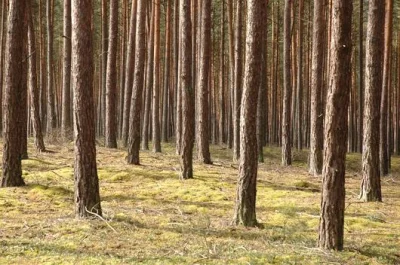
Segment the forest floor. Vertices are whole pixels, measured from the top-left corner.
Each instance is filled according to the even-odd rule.
[[[384,203],[361,203],[358,199],[360,180],[360,154],[348,154],[346,184],[345,247],[343,253],[324,251],[317,248],[321,179],[308,175],[306,166],[307,151],[294,151],[294,165],[285,169],[280,164],[280,148],[265,148],[265,164],[260,164],[259,171],[257,201],[257,217],[263,228],[245,228],[231,226],[234,204],[237,173],[237,165],[231,162],[231,151],[219,146],[212,146],[213,165],[194,164],[194,180],[181,181],[178,176],[179,163],[173,146],[169,144],[163,145],[163,154],[155,154],[149,151],[141,152],[141,166],[130,166],[125,163],[126,152],[122,149],[114,150],[98,147],[98,168],[104,220],[78,220],[74,219],[73,194],[73,145],[58,143],[47,147],[55,153],[37,153],[29,143],[30,159],[23,161],[23,171],[26,187],[0,189],[0,264],[237,264],[400,264],[400,157],[393,157],[392,175],[382,179]]]

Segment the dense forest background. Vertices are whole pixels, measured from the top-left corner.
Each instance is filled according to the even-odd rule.
[[[57,261],[56,257],[63,255],[66,263],[191,263],[196,264],[225,262],[251,264],[296,262],[305,263],[398,264],[399,246],[400,85],[400,3],[393,0],[352,1],[348,0],[152,0],[30,0],[0,0],[0,130],[3,134],[2,169],[0,196],[0,263]],[[71,214],[71,204],[75,204],[75,215]]]

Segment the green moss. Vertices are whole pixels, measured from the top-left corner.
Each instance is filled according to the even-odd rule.
[[[359,178],[351,176],[358,174],[360,166],[360,154],[348,154],[348,176],[346,184],[345,250],[340,253],[319,251],[316,247],[318,229],[321,179],[309,176],[306,167],[308,150],[294,151],[294,165],[290,167],[281,167],[280,147],[268,147],[264,149],[265,163],[259,165],[257,193],[257,219],[263,225],[258,228],[245,228],[231,226],[235,200],[237,177],[237,165],[233,163],[231,151],[221,146],[210,146],[214,165],[204,165],[194,161],[194,180],[184,181],[179,179],[179,161],[172,144],[163,144],[163,154],[141,152],[141,166],[127,165],[124,160],[126,153],[124,149],[110,150],[99,146],[97,159],[104,219],[78,220],[74,219],[73,192],[73,146],[69,144],[62,147],[49,145],[50,150],[57,150],[57,153],[32,154],[31,159],[23,162],[24,176],[27,187],[0,189],[0,264],[59,264],[61,256],[63,264],[295,264],[398,264],[400,209],[398,172],[393,170],[391,178],[382,182],[385,203],[358,203]],[[393,168],[400,167],[400,158],[393,157]],[[30,152],[34,146],[30,143]]]

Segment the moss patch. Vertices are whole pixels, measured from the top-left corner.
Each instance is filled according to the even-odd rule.
[[[220,146],[212,146],[211,151],[214,165],[201,165],[195,161],[194,170],[195,179],[187,181],[179,180],[179,164],[174,145],[169,144],[163,145],[163,153],[141,152],[141,166],[130,166],[125,163],[126,150],[111,150],[99,147],[97,158],[104,220],[78,220],[74,219],[73,196],[73,145],[48,146],[54,153],[35,153],[31,141],[29,147],[30,159],[22,161],[26,187],[0,189],[0,264],[57,264],[61,262],[67,264],[323,264],[400,264],[400,181],[400,157],[393,157],[392,176],[382,179],[384,203],[361,203],[357,200],[359,189],[360,154],[351,154],[347,156],[345,236],[345,251],[338,253],[321,251],[316,246],[319,217],[321,179],[309,175],[307,171],[307,150],[293,152],[294,166],[283,168],[280,164],[280,148],[268,147],[264,149],[265,163],[259,165],[257,197],[257,219],[263,225],[259,228],[245,228],[231,226],[235,196],[237,176],[237,165],[232,162],[230,150]]]

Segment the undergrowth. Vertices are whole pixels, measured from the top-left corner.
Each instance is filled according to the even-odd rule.
[[[321,179],[307,174],[307,151],[294,151],[294,166],[286,168],[280,166],[280,148],[269,147],[265,149],[265,163],[260,164],[257,195],[257,217],[263,228],[245,228],[231,226],[237,175],[237,165],[232,162],[230,150],[219,146],[212,146],[213,165],[194,164],[194,180],[181,181],[178,176],[179,163],[173,145],[163,144],[163,153],[141,152],[141,166],[130,166],[125,163],[126,152],[122,149],[112,150],[99,147],[97,158],[104,220],[75,220],[73,210],[73,148],[72,144],[48,146],[54,153],[37,153],[29,143],[30,159],[23,161],[23,172],[26,186],[21,188],[0,188],[0,264],[212,264],[400,264],[400,158],[393,157],[392,175],[382,179],[384,203],[361,203],[358,199],[360,176],[360,154],[349,154],[346,184],[345,248],[343,252],[322,251],[316,247],[318,224]]]

